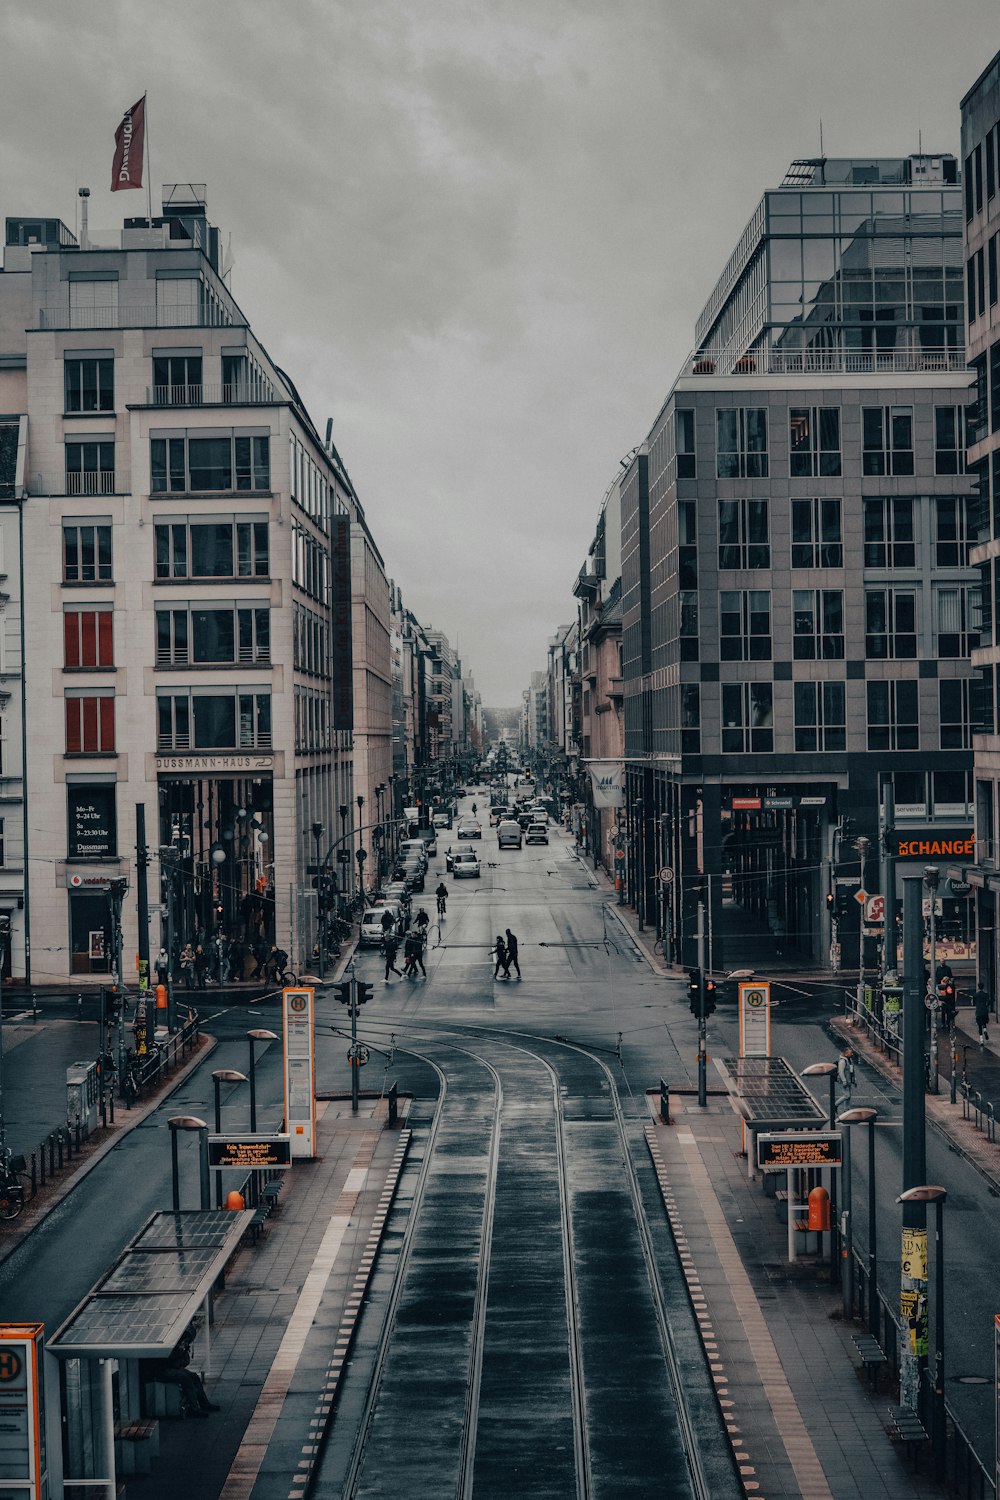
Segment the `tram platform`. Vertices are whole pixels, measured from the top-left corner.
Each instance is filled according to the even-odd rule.
[[[317,1159],[295,1164],[281,1198],[281,1206],[234,1261],[216,1305],[212,1336],[212,1368],[206,1375],[207,1395],[220,1408],[203,1419],[160,1418],[159,1456],[149,1473],[128,1477],[128,1500],[228,1500],[286,1500],[303,1495],[332,1403],[339,1369],[348,1356],[353,1322],[408,1141],[402,1098],[399,1125],[389,1125],[385,1098],[361,1098],[358,1116],[352,1116],[350,1098],[318,1102]]]

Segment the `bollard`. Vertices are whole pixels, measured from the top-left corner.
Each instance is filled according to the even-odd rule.
[[[33,1021],[37,1021],[38,1014],[37,997],[33,991],[31,998],[32,1014]]]
[[[112,1126],[114,1125],[115,1115],[115,1101],[114,1094],[112,1091],[109,1098],[110,1114],[110,1122]]]
[[[72,1161],[73,1154],[72,1143],[72,1132],[68,1124],[65,1131],[66,1160],[68,1162]]]
[[[78,1020],[82,1020],[82,1013],[83,1001],[82,992],[78,993],[77,1002],[77,1016]]]
[[[45,1142],[40,1145],[39,1153],[40,1163],[40,1184],[44,1187],[46,1180]]]
[[[663,1123],[668,1125],[671,1124],[670,1112],[669,1085],[661,1076],[659,1083],[660,1105],[660,1118]]]
[[[76,1134],[75,1148],[78,1154],[81,1148],[81,1120],[79,1114],[76,1119],[76,1124],[75,1126]]]
[[[49,1154],[48,1169],[50,1178],[55,1174],[55,1141],[54,1136],[50,1134],[47,1141]]]
[[[37,1167],[36,1154],[33,1150],[31,1157],[30,1173],[32,1198],[36,1195],[38,1186],[37,1177]]]
[[[62,1170],[63,1164],[63,1134],[61,1129],[56,1132],[56,1140],[58,1163],[59,1170]]]
[[[395,1081],[388,1091],[387,1101],[388,1105],[388,1125],[396,1125],[398,1118],[398,1086]]]

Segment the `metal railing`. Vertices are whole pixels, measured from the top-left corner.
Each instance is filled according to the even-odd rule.
[[[689,359],[689,372],[695,375],[732,374],[862,374],[940,372],[964,372],[968,368],[964,349],[935,348],[925,349],[904,347],[866,351],[847,349],[793,349],[757,347],[737,357],[731,349],[706,349],[693,351]]]
[[[175,733],[171,735],[157,735],[156,753],[228,754],[260,752],[269,752],[273,749],[272,734],[268,732],[258,732],[254,740],[241,739],[240,745],[228,746],[213,746],[209,747],[192,745],[190,733]]]
[[[60,495],[80,496],[127,495],[131,493],[131,476],[129,470],[102,471],[73,471],[62,474],[58,478],[37,473],[29,478],[27,487],[30,494],[39,496]]]
[[[896,1064],[901,1066],[902,1054],[902,1039],[898,1029],[901,1012],[895,1011],[887,1012],[881,1015],[859,1003],[855,992],[846,990],[846,1015],[857,1025],[863,1027],[873,1044]]]
[[[149,1091],[153,1089],[182,1062],[197,1043],[200,1032],[200,1017],[193,1011],[188,1020],[164,1044],[155,1046],[143,1059],[133,1054],[128,1060],[118,1080],[119,1094],[126,1108],[130,1108]]]
[[[996,1129],[997,1123],[994,1103],[988,1099],[984,1101],[981,1091],[973,1089],[967,1080],[963,1079],[958,1088],[962,1101],[963,1119],[972,1120],[976,1128],[984,1132],[991,1143],[996,1143]]]
[[[269,387],[254,386],[248,380],[218,384],[196,383],[147,386],[146,391],[146,404],[156,406],[179,407],[190,407],[202,405],[255,405],[273,402],[275,398],[273,390]]]
[[[85,308],[52,307],[39,309],[38,326],[41,330],[67,329],[80,330],[155,327],[169,327],[246,326],[243,318],[213,304],[201,307],[189,306],[165,307],[147,304],[125,304],[120,306]]]

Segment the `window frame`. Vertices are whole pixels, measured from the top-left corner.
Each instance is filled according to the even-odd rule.
[[[793,724],[795,753],[843,753],[847,750],[846,727],[846,683],[842,680],[796,680],[793,685]],[[812,698],[811,710],[800,714],[800,708],[807,709],[806,700]],[[811,734],[813,743],[807,743]]]
[[[764,406],[746,406],[716,407],[716,477],[736,479],[769,478],[769,451],[768,408]],[[734,447],[722,447],[723,425],[729,426],[731,421],[733,425]],[[762,437],[762,446],[751,446],[751,427],[760,427],[753,437],[758,443]]]
[[[884,585],[866,585],[864,593],[865,621],[865,660],[916,660],[919,631],[917,608],[917,589]],[[873,628],[873,610],[881,604],[882,629]],[[912,628],[905,628],[908,609]],[[901,615],[904,622],[904,628],[899,628]]]
[[[863,564],[866,569],[914,569],[917,564],[917,546],[914,510],[915,496],[864,496],[862,500],[863,522]],[[909,536],[897,537],[898,521],[902,517],[908,517]],[[881,536],[870,537],[870,518],[879,518]],[[880,548],[882,555],[877,557],[873,551]]]
[[[721,750],[722,754],[773,753],[774,743],[774,719],[773,686],[771,682],[742,682],[721,684]],[[754,724],[755,698],[762,703],[769,698],[769,707],[765,710],[767,717],[761,722]],[[737,701],[739,708],[739,720],[726,724],[726,702]]]
[[[115,717],[115,694],[113,689],[88,688],[77,690],[67,690],[64,696],[65,708],[65,755],[69,757],[88,756],[110,756],[116,754]]]
[[[809,588],[792,590],[792,609],[793,660],[842,660],[845,656],[844,589]],[[827,630],[829,604],[835,600],[839,611],[839,630]],[[799,620],[808,615],[811,629],[799,631]],[[808,598],[808,605],[802,602]]]
[[[842,477],[841,410],[839,406],[816,406],[789,408],[789,476],[795,478]],[[823,446],[824,424],[829,425],[832,417],[836,421],[836,447]],[[803,436],[796,438],[796,420],[803,429]]]
[[[90,355],[82,352],[64,353],[63,361],[64,373],[64,411],[69,414],[114,413],[114,357],[100,354]],[[85,399],[88,387],[84,379],[84,366],[96,365],[93,384],[94,400],[92,404],[88,404]],[[71,374],[73,370],[77,370],[77,381],[71,385]],[[71,399],[75,394],[79,401]]]
[[[866,744],[869,752],[919,750],[919,711],[920,707],[919,682],[916,678],[885,678],[866,681]],[[903,722],[900,717],[899,698],[912,696],[915,713],[914,717]],[[885,699],[885,721],[872,714],[873,702],[884,695]],[[885,743],[877,742],[884,737]]]
[[[113,529],[111,521],[89,521],[64,518],[62,524],[62,578],[64,584],[79,585],[103,585],[114,581],[113,568]],[[94,533],[90,549],[94,560],[90,565],[94,570],[94,577],[70,577],[70,569],[68,539],[70,534],[75,535],[77,560],[75,566],[78,573],[88,565],[81,560],[84,553],[82,538],[84,532]],[[106,562],[102,557],[105,541],[107,553]],[[100,571],[106,567],[106,574]]]
[[[271,465],[270,434],[254,430],[232,429],[226,434],[213,429],[194,429],[179,433],[150,436],[150,494],[156,496],[183,495],[246,494],[271,495]],[[208,462],[209,452],[198,463],[192,463],[191,444],[228,444],[228,462],[217,464]],[[193,484],[192,477],[199,478],[214,471],[220,472],[230,482],[211,485]]]
[[[726,499],[718,498],[717,505],[718,544],[718,566],[720,571],[745,571],[768,570],[770,566],[770,513],[768,497],[738,497]],[[723,517],[725,511],[731,511],[734,525]],[[735,540],[722,540],[725,534],[735,534]]]
[[[66,605],[63,611],[64,629],[63,634],[64,672],[114,669],[114,606],[109,603],[82,606]]]
[[[843,567],[843,526],[842,499],[834,497],[799,497],[790,500],[791,554],[791,566],[793,570]],[[796,520],[805,516],[808,520],[808,540],[796,540]],[[836,540],[824,540],[824,533],[827,517],[836,517]]]
[[[770,661],[772,657],[771,590],[719,590],[719,652],[721,661]],[[734,621],[738,628],[726,630],[727,621]],[[760,628],[762,621],[766,623],[766,629]]]
[[[865,477],[910,477],[915,473],[914,417],[912,404],[892,404],[881,406],[862,406],[862,472]],[[907,422],[909,430],[909,445],[905,446],[896,440],[898,422]],[[877,416],[880,439],[879,444],[869,443],[869,424],[874,425]]]

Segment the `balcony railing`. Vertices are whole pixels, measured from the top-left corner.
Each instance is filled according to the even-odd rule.
[[[188,384],[147,386],[146,391],[146,405],[165,407],[192,407],[204,405],[252,405],[263,404],[274,400],[274,394],[270,387],[252,386],[249,382],[241,381],[218,384]]]
[[[235,658],[208,661],[199,659],[196,664],[199,667],[212,668],[223,668],[238,665],[262,665],[269,666],[271,660],[269,650],[253,649],[240,647]],[[191,651],[175,647],[171,650],[156,649],[156,666],[179,667],[192,665]]]
[[[117,471],[72,471],[57,478],[37,473],[30,478],[28,485],[29,494],[35,495],[107,496],[116,495],[127,495],[131,493],[130,470]]]
[[[171,735],[157,734],[157,753],[225,754],[234,754],[242,752],[267,752],[273,749],[271,733],[258,732],[256,740],[241,743],[235,746],[210,745],[206,746],[192,746],[190,733],[175,732]]]
[[[158,328],[177,327],[244,326],[244,319],[214,305],[203,308],[188,307],[159,307],[147,304],[132,305],[126,304],[118,307],[81,308],[51,307],[39,309],[38,326],[41,330],[65,329],[84,330],[154,327]]]
[[[967,370],[965,349],[900,347],[885,350],[756,348],[737,357],[732,350],[703,349],[691,353],[688,372],[700,376],[739,374],[747,375],[822,374],[863,374],[937,372],[963,372]]]

